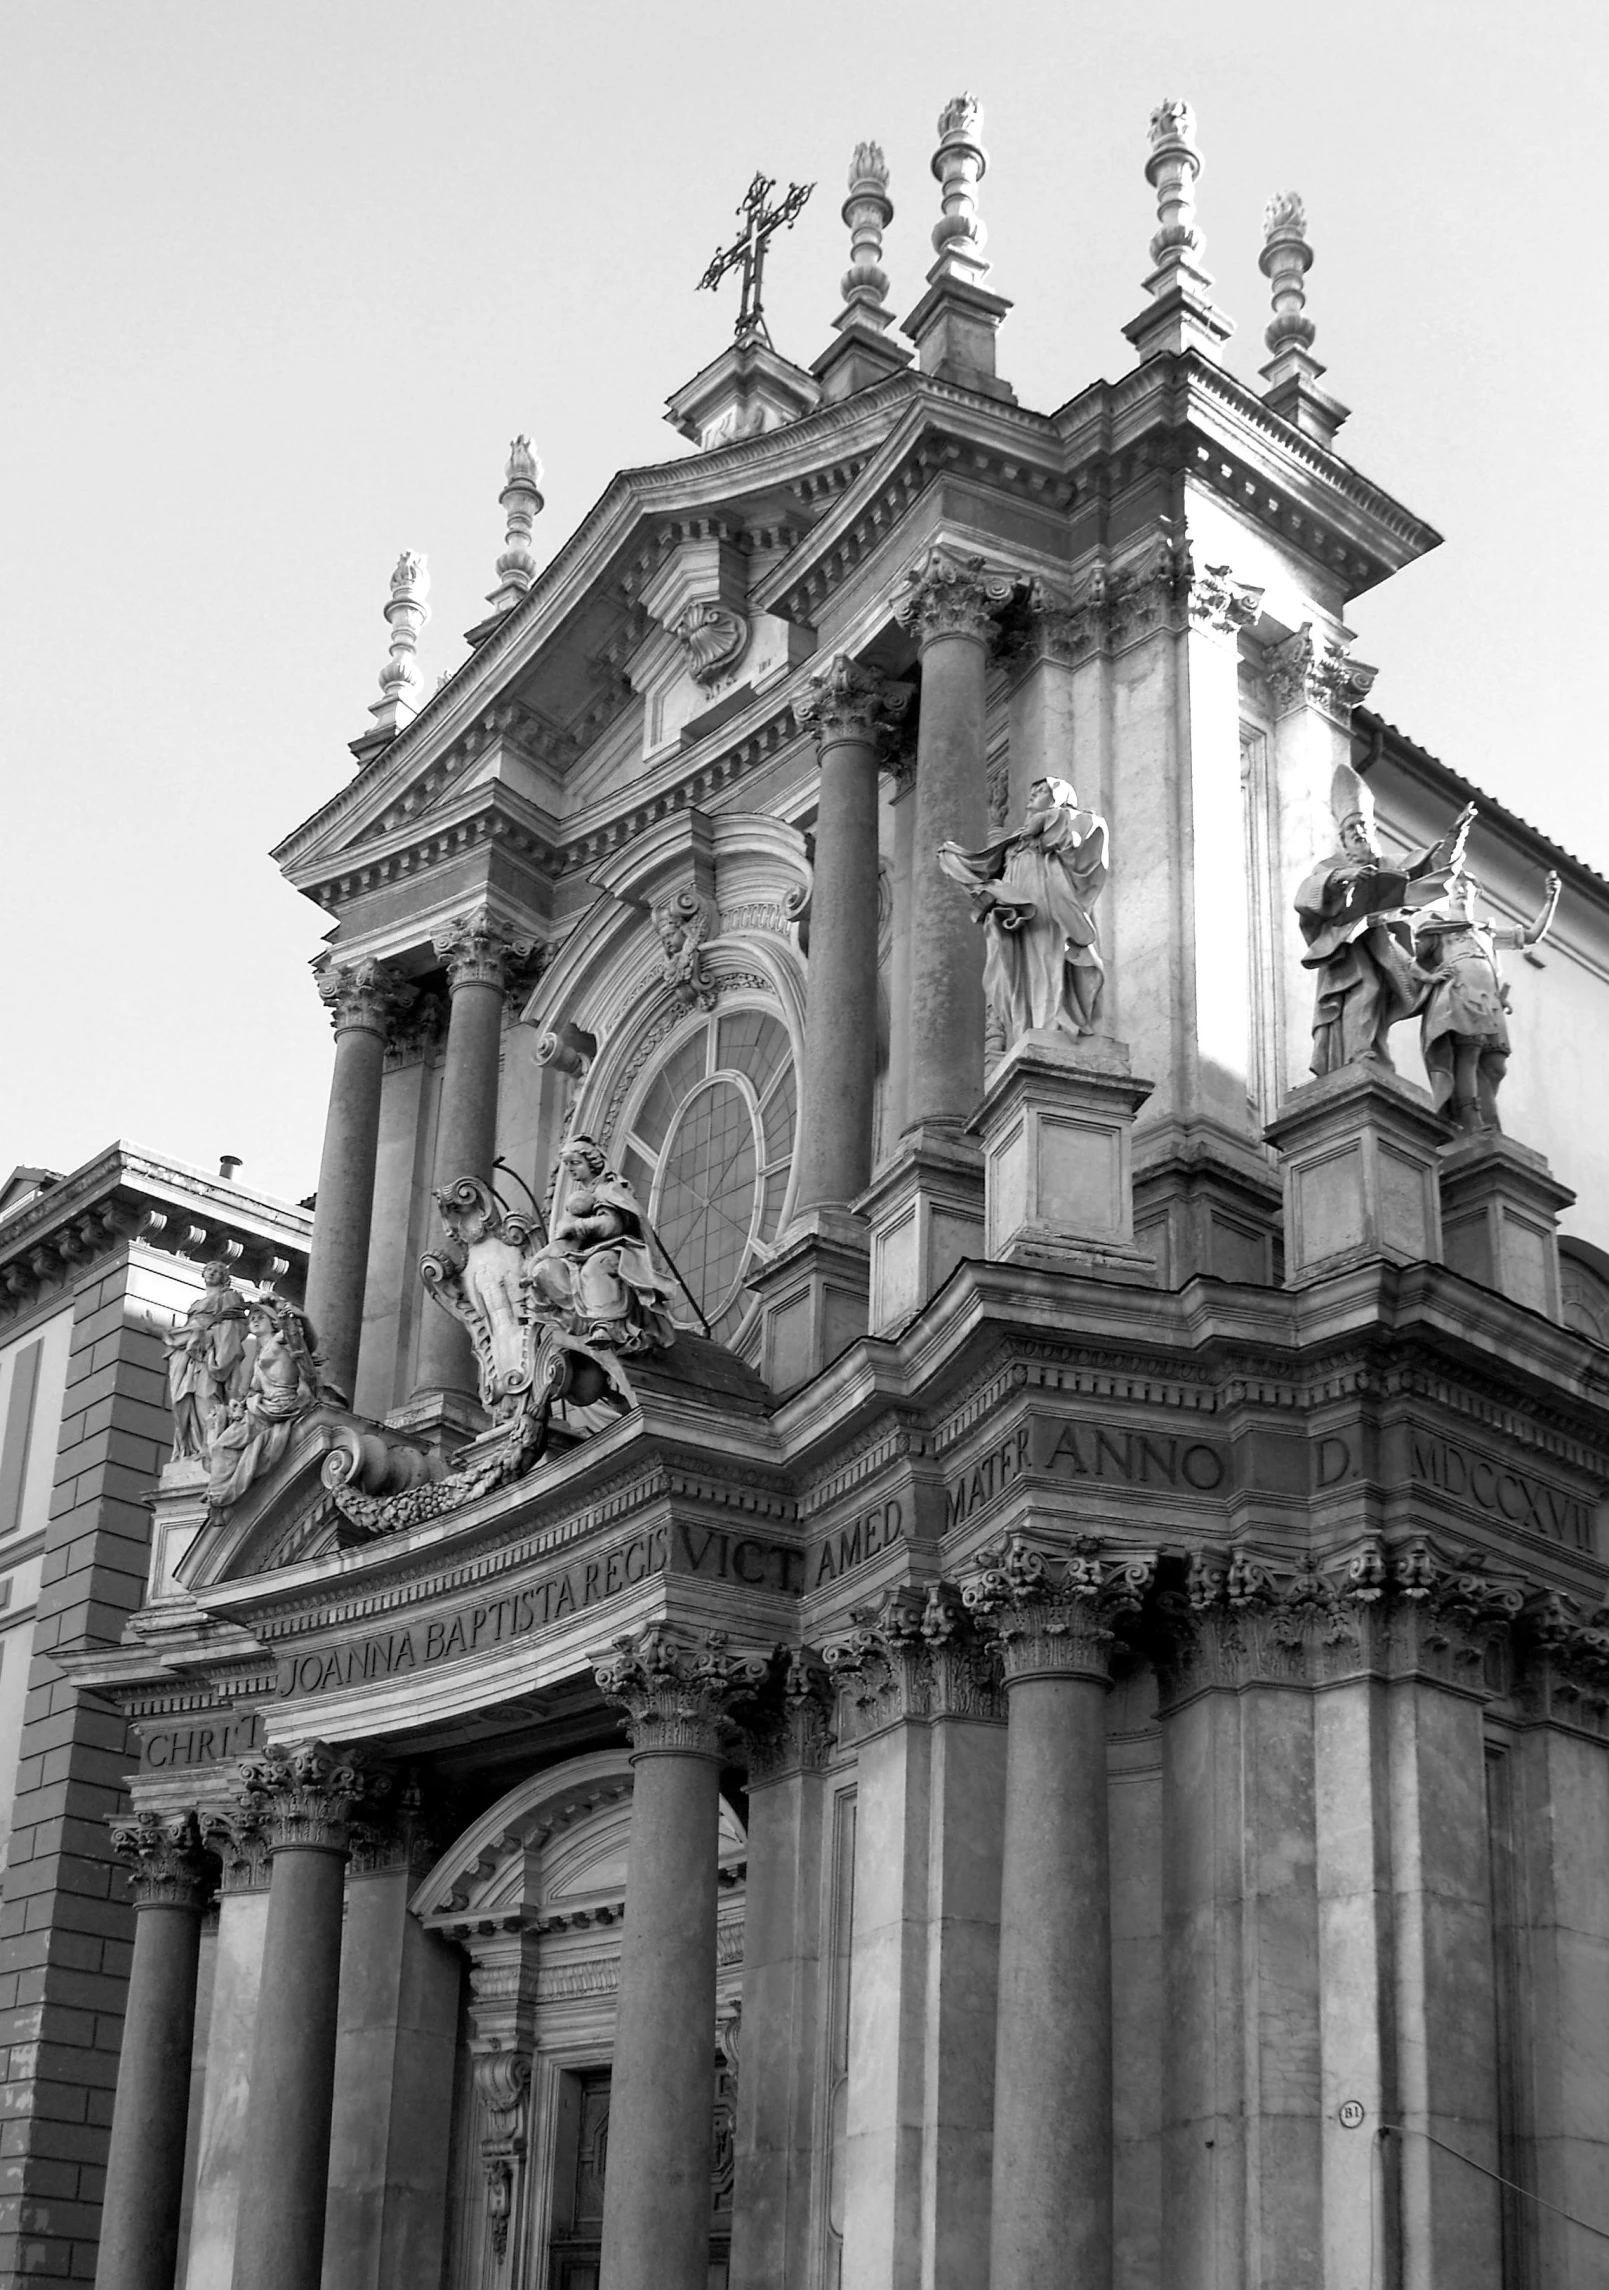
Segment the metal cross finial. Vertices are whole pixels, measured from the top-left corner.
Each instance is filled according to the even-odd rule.
[[[812,192],[815,184],[790,184],[787,194],[774,208],[765,204],[775,187],[775,180],[758,171],[736,212],[745,221],[745,232],[727,249],[716,253],[699,283],[700,290],[716,288],[729,270],[742,266],[741,305],[734,330],[737,340],[760,339],[770,346],[771,339],[763,317],[761,290],[764,259],[769,240],[779,228],[791,227]]]

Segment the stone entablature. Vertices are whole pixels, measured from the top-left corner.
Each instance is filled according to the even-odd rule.
[[[653,1403],[531,1477],[432,1525],[339,1550],[275,1565],[301,1509],[319,1501],[315,1446],[295,1456],[188,1567],[194,1622],[176,1610],[144,1644],[88,1664],[137,1720],[148,1748],[139,1776],[155,1802],[177,1802],[192,1766],[223,1767],[252,1717],[268,1741],[316,1732],[345,1741],[573,1682],[620,1632],[667,1622],[747,1647],[838,1645],[939,1582],[961,1584],[1014,1536],[1066,1548],[1091,1535],[1134,1558],[1162,1547],[1280,1574],[1312,1559],[1328,1573],[1372,1550],[1388,1570],[1420,1546],[1445,1570],[1478,1550],[1493,1580],[1517,1584],[1516,1615],[1552,1598],[1573,1629],[1591,1629],[1609,1583],[1597,1546],[1597,1506],[1609,1477],[1609,1423],[1592,1393],[1594,1347],[1431,1268],[1396,1277],[1398,1334],[1378,1332],[1378,1272],[1330,1283],[1319,1300],[1246,1290],[1204,1303],[1084,1284],[1090,1311],[1077,1339],[1034,1321],[1053,1302],[1054,1276],[974,1266],[947,1291],[919,1342],[926,1406],[898,1390],[899,1347],[882,1347],[881,1410],[860,1414],[872,1386],[838,1392],[843,1446],[823,1438],[814,1406],[702,1423]],[[212,1665],[197,1632],[236,1625]],[[802,1435],[810,1469],[795,1482],[788,1454]],[[187,1681],[182,1706],[172,1699],[175,1657]],[[1515,1647],[1541,1645],[1516,1624]]]

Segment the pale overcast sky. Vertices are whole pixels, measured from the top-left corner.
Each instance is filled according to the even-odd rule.
[[[384,656],[386,576],[404,544],[429,553],[434,614],[421,651],[428,682],[457,661],[493,580],[506,441],[528,429],[546,467],[545,560],[622,465],[681,455],[662,402],[723,344],[732,311],[694,287],[755,167],[821,186],[768,273],[768,312],[780,350],[804,364],[827,344],[848,246],[838,212],[854,143],[884,143],[897,211],[884,256],[901,316],[919,299],[938,194],[927,168],[940,104],[969,86],[984,103],[991,285],[1015,301],[999,361],[1024,403],[1046,410],[1130,362],[1119,328],[1139,310],[1154,203],[1142,175],[1147,114],[1164,95],[1193,101],[1207,163],[1199,209],[1219,301],[1239,322],[1225,361],[1248,380],[1264,360],[1260,210],[1274,190],[1304,194],[1317,258],[1308,286],[1329,388],[1355,409],[1339,449],[1448,536],[1445,547],[1355,607],[1359,654],[1381,668],[1374,703],[1412,736],[1598,865],[1609,869],[1609,800],[1601,758],[1602,306],[1602,9],[1392,0],[1319,11],[816,0],[807,8],[522,0],[12,0],[0,13],[0,204],[5,246],[0,576],[0,740],[11,988],[5,998],[1,1159],[72,1167],[119,1134],[201,1167],[240,1153],[244,1180],[294,1198],[315,1184],[330,1038],[307,974],[324,919],[280,881],[266,850],[344,782]]]

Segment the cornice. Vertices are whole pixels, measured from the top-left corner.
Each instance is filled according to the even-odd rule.
[[[525,596],[434,694],[393,742],[271,852],[288,872],[308,847],[374,794],[387,779],[421,767],[425,759],[460,737],[498,696],[502,687],[552,636],[645,520],[725,504],[763,471],[768,486],[784,490],[815,471],[822,459],[870,448],[918,381],[904,374],[836,405],[821,408],[797,423],[681,460],[619,471]]]

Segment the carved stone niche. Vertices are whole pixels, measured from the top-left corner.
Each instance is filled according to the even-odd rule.
[[[498,2283],[498,2290],[540,2290],[553,2223],[555,2164],[576,2076],[608,2066],[612,2051],[634,1782],[625,1741],[618,1748],[579,1758],[523,1781],[460,1836],[432,1867],[412,1896],[411,1909],[426,1926],[461,1946],[470,1960],[470,2042],[474,2103],[461,2162],[464,2205],[457,2262],[463,2279]],[[746,1834],[734,1811],[722,1800],[719,1825],[718,2008],[730,2018],[741,1989]]]
[[[640,601],[656,628],[630,666],[632,684],[644,697],[644,753],[651,754],[701,727],[741,694],[763,689],[809,655],[814,643],[810,633],[772,615],[752,613],[748,601],[749,571],[746,553],[725,533],[715,529],[681,538],[644,586]]]

